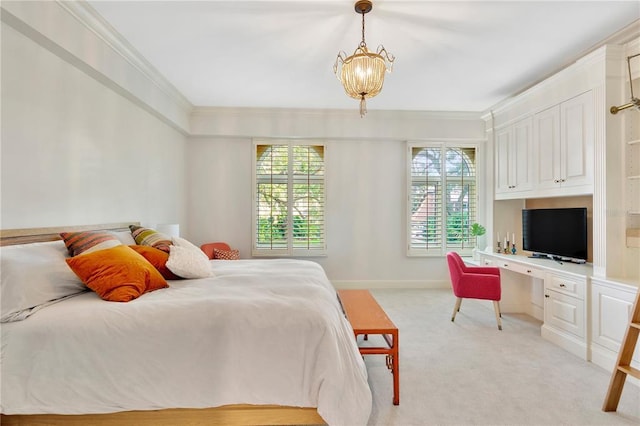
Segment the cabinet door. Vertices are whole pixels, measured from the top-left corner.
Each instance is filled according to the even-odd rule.
[[[496,131],[495,168],[495,190],[496,194],[518,193],[517,195],[521,197],[521,192],[531,190],[533,182],[532,175],[532,121],[530,117]]]
[[[496,136],[495,163],[495,190],[496,194],[506,192],[510,190],[509,173],[509,148],[511,140],[511,126],[497,131]]]
[[[561,171],[559,177],[561,181],[562,187],[567,187],[587,185],[593,185],[593,104],[591,92],[588,92],[560,104],[561,128]]]
[[[529,118],[520,121],[514,125],[513,132],[513,141],[511,145],[513,153],[512,158],[512,185],[515,191],[531,190],[533,184],[532,171],[532,120]]]
[[[544,320],[545,324],[570,333],[581,338],[585,338],[584,306],[584,302],[576,298],[551,290],[545,289]]]
[[[537,182],[536,189],[555,188],[559,187],[561,171],[560,122],[560,106],[558,105],[535,114],[534,119],[534,138],[537,143],[537,154],[536,158],[537,164],[536,170]]]
[[[632,310],[635,298],[635,294],[631,292],[592,282],[592,340],[593,342],[613,351],[617,352],[619,349],[628,325]],[[640,356],[640,349],[635,352]]]

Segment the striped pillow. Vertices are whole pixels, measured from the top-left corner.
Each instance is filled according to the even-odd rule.
[[[169,247],[172,243],[170,237],[153,229],[130,224],[131,233],[137,245],[141,245],[150,246],[169,253]]]
[[[122,244],[114,234],[106,231],[82,231],[78,232],[64,232],[60,234],[69,252],[70,256],[76,256],[84,253],[88,253],[117,246]]]

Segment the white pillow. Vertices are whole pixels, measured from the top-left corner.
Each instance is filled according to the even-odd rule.
[[[63,240],[57,241],[0,247],[0,268],[2,272],[0,282],[0,322],[7,322],[23,320],[41,308],[65,297],[77,294],[89,290],[68,266],[65,261],[68,256],[68,252]]]
[[[177,276],[184,278],[203,278],[213,276],[209,259],[205,253],[199,248],[188,241],[179,237],[172,237],[173,244],[169,246],[170,250],[169,257],[166,263],[166,267]]]
[[[111,233],[115,235],[122,244],[127,245],[135,245],[137,244],[130,231],[126,230],[128,231],[111,231]]]

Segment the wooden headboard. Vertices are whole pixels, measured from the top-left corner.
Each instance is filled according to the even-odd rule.
[[[129,231],[129,225],[139,225],[139,222],[123,222],[119,223],[90,225],[68,226],[55,227],[35,228],[13,229],[0,230],[0,246],[16,245],[37,242],[55,241],[61,239],[58,233],[65,232],[71,232],[97,230],[122,231]]]

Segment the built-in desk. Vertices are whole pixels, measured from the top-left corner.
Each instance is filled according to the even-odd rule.
[[[541,332],[542,337],[551,341],[585,360],[589,360],[589,351],[587,331],[588,295],[588,282],[593,270],[591,264],[580,264],[543,258],[530,258],[526,256],[480,252],[480,264],[500,267],[506,273],[502,273],[504,300],[504,312],[521,312],[529,314],[543,321]],[[511,285],[510,281],[524,280],[529,284],[526,288],[521,285]]]
[[[520,312],[529,314],[542,321],[541,336],[576,355],[609,370],[613,368],[629,319],[631,309],[640,285],[639,280],[614,279],[603,277],[593,277],[593,269],[591,264],[579,264],[542,258],[530,258],[526,256],[480,252],[478,261],[473,263],[501,267],[502,288],[503,292],[501,307],[503,312]],[[640,369],[640,345],[638,344],[631,365]],[[637,380],[630,378],[631,383],[639,384]]]
[[[533,258],[521,255],[510,255],[484,252],[480,252],[481,259],[487,260],[481,264],[490,264],[523,273],[530,274],[534,272],[547,271],[571,274],[580,277],[590,277],[593,273],[592,265],[588,263],[580,264],[563,261],[559,262],[548,258]],[[529,268],[533,272],[527,272]]]

